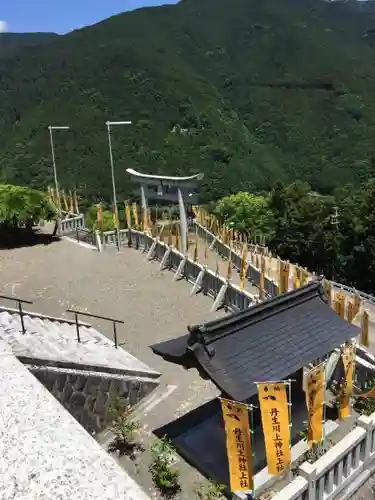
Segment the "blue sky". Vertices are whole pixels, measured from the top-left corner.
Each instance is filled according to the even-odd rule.
[[[112,15],[142,7],[176,3],[176,0],[59,0],[0,0],[0,31],[21,32],[28,32],[43,31],[56,32],[61,34],[88,25],[96,23]]]

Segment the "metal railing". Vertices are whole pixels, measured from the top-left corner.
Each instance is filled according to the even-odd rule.
[[[119,345],[117,335],[117,331],[116,324],[124,324],[124,321],[109,317],[102,316],[73,309],[68,309],[65,311],[74,314],[75,320],[76,330],[77,336],[77,340],[80,344],[81,340],[80,333],[80,324],[78,320],[79,315],[103,320],[112,322],[113,326],[113,332],[115,348],[118,348]]]
[[[74,232],[76,228],[81,228],[81,229],[85,227],[84,216],[84,214],[80,214],[79,216],[63,219],[60,222],[60,232],[63,236],[64,235]]]
[[[17,297],[12,296],[0,295],[0,299],[3,299],[12,301],[17,302],[18,305],[18,309],[20,317],[21,326],[22,330],[22,334],[26,334],[26,331],[24,323],[24,315],[22,307],[22,304],[33,304],[33,302],[28,300],[21,299]]]
[[[91,231],[88,229],[79,227],[75,227],[75,237],[78,243],[82,242],[84,243],[88,243],[94,246],[96,246],[96,241],[95,234]]]

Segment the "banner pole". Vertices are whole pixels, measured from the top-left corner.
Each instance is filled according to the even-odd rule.
[[[290,440],[289,438],[290,458],[289,471],[290,481],[294,480],[293,479],[292,464],[292,457],[291,453],[292,447],[292,399],[291,384],[292,380],[290,378],[288,381],[288,391],[289,399],[288,404],[289,424]]]
[[[254,426],[254,417],[253,413],[254,407],[253,405],[249,405],[250,417],[250,435],[251,443],[250,441],[252,459],[253,458],[254,459],[256,455],[255,456],[254,445],[254,433],[255,435]],[[253,459],[251,465],[252,483],[252,488],[251,493],[253,498],[255,498],[255,489],[253,469]]]
[[[257,386],[261,384],[283,384],[285,385],[289,383],[290,382],[296,382],[296,380],[294,379],[289,379],[287,380],[282,380],[270,381],[254,382]]]
[[[325,453],[326,449],[326,412],[327,382],[327,375],[326,370],[327,364],[328,363],[324,362],[324,385],[323,406],[323,419],[322,417],[323,423],[323,450]]]

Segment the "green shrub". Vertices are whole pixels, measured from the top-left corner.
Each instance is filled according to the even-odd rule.
[[[199,500],[219,500],[223,497],[223,493],[225,486],[213,481],[208,482],[200,484],[196,489],[196,493]]]
[[[137,430],[139,429],[140,425],[139,421],[133,418],[132,410],[129,406],[125,408],[121,407],[117,400],[110,409],[109,413],[113,419],[114,418],[111,429],[114,435],[114,439],[110,445],[109,451],[117,451],[122,455],[126,455],[133,460],[136,458],[135,451],[143,451],[143,447],[137,441]]]
[[[174,449],[168,439],[166,437],[156,440],[151,446],[151,455],[152,461],[150,465],[150,471],[155,485],[165,497],[169,497],[173,496],[181,489],[180,484],[180,471],[176,468],[171,466],[173,458]]]

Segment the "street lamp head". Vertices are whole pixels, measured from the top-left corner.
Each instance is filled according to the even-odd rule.
[[[128,125],[132,124],[132,121],[107,121],[106,124],[107,126],[118,125]]]
[[[70,126],[49,126],[48,128],[51,130],[66,130],[70,129]]]

